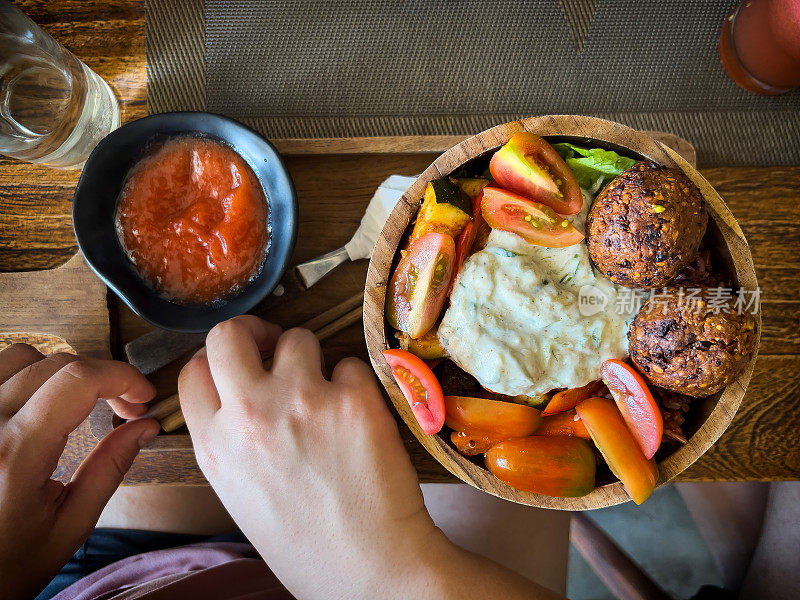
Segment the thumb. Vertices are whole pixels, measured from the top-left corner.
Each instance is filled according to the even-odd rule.
[[[154,439],[161,429],[159,423],[153,419],[138,419],[121,425],[105,436],[83,461],[74,474],[66,489],[59,516],[60,525],[67,529],[63,534],[68,540],[87,535],[96,524],[103,509],[122,481],[141,448]]]

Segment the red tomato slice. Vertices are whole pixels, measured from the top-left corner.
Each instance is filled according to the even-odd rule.
[[[660,446],[663,432],[663,421],[661,412],[642,377],[629,365],[619,360],[611,359],[605,361],[601,367],[601,375],[605,383],[611,392],[622,415],[627,425],[630,429],[647,459],[652,458]]]
[[[456,244],[456,263],[451,288],[466,259],[470,256],[480,227],[484,225],[483,221],[481,205],[482,197],[482,191],[473,202],[473,219],[465,228],[462,232]]]
[[[462,232],[456,244],[456,252],[455,267],[453,271],[453,276],[450,288],[451,293],[457,275],[459,274],[464,262],[469,255],[477,233],[474,222],[469,222]]]
[[[573,215],[582,211],[583,197],[578,183],[572,171],[551,145],[538,135],[528,132],[519,132],[494,154],[490,162],[490,169],[492,176],[499,186],[546,205],[562,215]]]
[[[547,247],[567,247],[578,243],[585,237],[566,219],[558,215],[549,207],[503,189],[488,186],[482,193],[482,215],[486,222],[493,228],[517,234],[531,244]]]
[[[434,325],[445,302],[451,281],[455,263],[455,244],[451,236],[438,233],[428,233],[414,241],[407,251],[404,251],[401,259],[390,282],[387,294],[386,317],[391,326],[408,334],[413,338],[420,338]]]
[[[417,421],[425,434],[430,435],[434,434],[441,430],[445,419],[445,409],[442,391],[439,383],[432,371],[421,359],[406,351],[398,349],[391,349],[383,352],[385,359],[391,368],[393,376],[408,402]]]
[[[570,410],[574,408],[584,399],[597,395],[603,385],[603,381],[594,381],[582,387],[563,390],[555,394],[549,401],[542,413],[543,417]]]
[[[444,400],[445,406],[445,424],[455,431],[462,431],[471,434],[478,434],[495,439],[501,440],[528,436],[535,432],[541,423],[540,411],[525,405],[482,398],[459,396],[446,396]]]

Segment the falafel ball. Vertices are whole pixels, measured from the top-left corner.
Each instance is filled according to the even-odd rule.
[[[734,296],[728,293],[720,294],[718,289],[706,288],[695,296],[690,296],[678,288],[668,288],[666,292],[650,298],[642,307],[632,322],[628,331],[630,357],[638,369],[654,385],[693,397],[703,397],[716,393],[737,377],[754,353],[756,345],[756,322],[752,312],[737,310]]]
[[[695,257],[706,229],[708,218],[699,189],[682,171],[648,162],[639,162],[609,183],[598,196],[588,215],[587,224],[588,247],[590,258],[600,271],[614,282],[627,287],[650,289],[664,286],[679,274]]]

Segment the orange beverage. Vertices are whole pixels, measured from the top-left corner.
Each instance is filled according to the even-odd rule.
[[[730,77],[743,88],[759,94],[779,94],[800,86],[800,0],[746,0],[726,18],[720,34],[719,45],[720,58]]]

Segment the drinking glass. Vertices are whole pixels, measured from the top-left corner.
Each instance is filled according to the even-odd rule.
[[[745,0],[727,16],[720,33],[719,48],[721,61],[731,78],[740,86],[752,92],[767,95],[781,94],[800,86],[800,0]]]
[[[0,153],[26,161],[61,168],[80,168],[97,143],[107,134],[119,126],[120,116],[118,103],[108,84],[7,0],[0,0]]]

